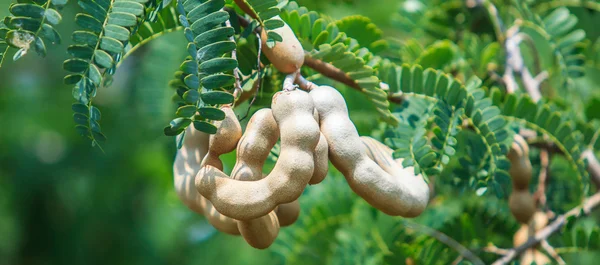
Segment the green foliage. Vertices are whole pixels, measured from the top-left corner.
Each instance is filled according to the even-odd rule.
[[[267,46],[271,47],[275,46],[277,42],[283,41],[282,36],[272,30],[282,27],[284,24],[278,19],[273,18],[280,15],[280,11],[279,4],[277,0],[240,0],[249,5],[256,15],[260,24],[267,32]]]
[[[73,33],[72,37],[75,44],[68,47],[68,51],[72,58],[65,61],[63,65],[64,69],[71,73],[65,77],[64,82],[68,85],[74,85],[72,92],[73,97],[78,101],[73,107],[77,131],[83,136],[89,138],[93,144],[98,144],[106,139],[99,124],[100,111],[91,104],[99,88],[110,84],[111,78],[115,71],[117,62],[121,59],[129,39],[132,33],[145,13],[144,0],[131,1],[127,0],[120,1],[110,0],[80,0],[79,5],[83,11],[75,16],[75,23],[81,28]]]
[[[174,119],[164,130],[165,135],[173,136],[182,134],[191,123],[196,130],[212,134],[216,133],[216,127],[207,121],[214,120],[223,120],[225,115],[217,106],[223,104],[231,104],[234,100],[233,94],[219,90],[230,87],[234,84],[236,77],[229,73],[238,65],[236,60],[223,55],[236,49],[236,43],[229,38],[236,32],[229,26],[222,26],[229,18],[229,13],[222,10],[225,3],[221,0],[201,2],[195,0],[177,1],[177,8],[180,15],[180,22],[184,29],[184,34],[189,43],[187,47],[189,56],[182,64],[173,81],[171,86],[177,89],[178,108],[176,114],[178,118]]]
[[[330,22],[315,12],[309,12],[305,7],[300,7],[294,2],[290,2],[284,9],[281,17],[294,31],[311,58],[317,59],[329,63],[345,72],[361,89],[375,106],[377,111],[386,122],[396,125],[398,121],[389,111],[389,102],[386,94],[381,87],[381,81],[377,76],[374,68],[381,59],[371,53],[369,49],[362,47],[357,40],[350,37],[340,30],[335,22]],[[378,31],[373,24],[369,23],[362,17],[354,16],[343,21],[342,26],[356,32],[360,29],[376,36]],[[375,49],[384,44],[380,41],[369,43],[366,39],[361,41],[370,45],[374,45]]]
[[[15,61],[25,55],[32,48],[40,56],[45,57],[47,53],[47,44],[60,44],[61,40],[60,36],[54,27],[61,22],[63,16],[56,10],[67,4],[67,0],[61,1],[41,0],[43,1],[20,1],[9,6],[9,10],[11,15],[4,18],[2,25],[0,25],[0,39],[11,47],[18,49],[13,58]],[[0,66],[2,60],[3,54],[7,52],[0,52]],[[0,47],[0,49],[6,50],[6,47]]]

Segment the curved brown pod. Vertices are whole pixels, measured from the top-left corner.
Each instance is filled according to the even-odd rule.
[[[298,219],[300,212],[300,205],[298,200],[292,201],[294,202],[282,204],[277,207],[276,213],[279,220],[280,225],[283,226],[288,226],[293,224]]]
[[[417,216],[425,210],[429,200],[429,188],[421,175],[415,175],[413,169],[400,167],[393,167],[393,174],[391,174],[369,157],[367,148],[362,142],[354,125],[349,119],[347,107],[344,98],[335,88],[327,86],[319,86],[310,92],[319,115],[321,131],[326,138],[329,146],[329,157],[334,166],[345,176],[352,190],[373,206],[387,214],[396,216],[413,217]]]
[[[266,56],[276,69],[283,73],[288,74],[294,73],[300,69],[304,62],[304,49],[292,30],[278,15],[270,19],[280,20],[285,24],[281,27],[273,30],[272,31],[280,35],[284,41],[280,42],[277,42],[274,47],[270,48],[267,45],[267,41],[268,37],[267,32],[264,28],[261,33],[262,50]]]
[[[254,114],[251,118],[244,134],[237,147],[237,158],[236,163],[232,171],[232,178],[241,181],[255,181],[263,178],[262,169],[270,151],[276,143],[279,137],[279,133],[277,125],[272,113],[271,109],[261,109]],[[277,237],[280,227],[279,221],[275,212],[271,211],[267,215],[250,220],[244,221],[238,221],[238,228],[241,234],[248,244],[256,248],[261,249],[269,247]]]
[[[173,167],[174,177],[174,186],[177,194],[180,199],[185,205],[196,213],[203,214],[204,208],[202,201],[205,200],[197,191],[194,184],[196,175],[200,168],[201,162],[208,150],[209,135],[205,133],[196,130],[192,127],[188,127],[186,130],[186,134],[183,145],[177,152]]]
[[[513,184],[514,188],[521,190],[528,189],[528,187],[532,177],[532,167],[531,163],[529,159],[529,148],[527,143],[520,134],[515,134],[513,143],[511,144],[511,148],[507,156],[511,163],[511,166],[509,170]]]
[[[210,136],[208,152],[201,164],[202,167],[209,165],[222,170],[223,166],[222,162],[219,157],[232,151],[235,149],[242,135],[242,131],[241,126],[233,110],[230,106],[224,106],[220,109],[225,113],[225,119],[221,121],[216,121],[217,133]],[[205,198],[205,203],[204,214],[211,225],[212,225],[220,231],[231,234],[241,234],[238,229],[236,220],[235,220],[223,215],[215,209],[211,202]]]
[[[314,151],[319,139],[319,127],[313,116],[314,104],[309,95],[305,92],[298,90],[277,92],[274,96],[272,103],[272,113],[278,125],[281,141],[281,152],[278,160],[272,172],[262,179],[257,181],[241,181],[230,178],[220,170],[214,167],[206,166],[201,169],[196,178],[196,186],[199,192],[211,201],[217,210],[225,215],[238,220],[251,220],[265,215],[272,211],[280,204],[292,202],[299,197],[314,173]]]
[[[513,215],[519,222],[527,224],[529,222],[536,211],[535,203],[533,198],[531,194],[530,194],[528,190],[514,190],[509,197],[509,207]]]
[[[186,206],[197,213],[202,214],[206,217],[207,221],[218,230],[229,234],[238,235],[237,224],[228,218],[218,213],[207,199],[200,195],[195,187],[195,178],[201,167],[202,162],[209,150],[209,145],[211,137],[207,134],[196,130],[191,126],[186,129],[186,136],[182,148],[178,150],[174,164],[174,184],[176,192]],[[217,127],[221,127],[221,123],[217,123]],[[222,164],[218,164],[218,168],[222,168]],[[217,139],[221,138],[217,135]],[[224,132],[229,130],[223,130]]]

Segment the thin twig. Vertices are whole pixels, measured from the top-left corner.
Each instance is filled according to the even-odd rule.
[[[313,58],[305,54],[304,65],[313,69],[325,76],[335,80],[357,90],[362,92],[362,88],[351,78],[342,70],[330,64],[317,59]]]
[[[545,192],[546,192],[546,188],[548,176],[549,164],[549,153],[546,149],[541,149],[539,157],[540,157],[540,171],[538,179],[538,188],[534,196],[538,202],[538,204],[541,208],[545,207],[547,199]]]
[[[587,160],[587,169],[590,174],[591,179],[594,184],[595,184],[596,188],[600,191],[600,163],[594,154],[593,150],[591,149],[587,149],[582,153],[582,157]]]
[[[434,238],[440,242],[448,246],[453,249],[457,252],[463,257],[471,262],[476,265],[481,265],[485,264],[481,259],[468,249],[452,238],[441,232],[426,226],[413,222],[405,220],[404,222],[406,226],[411,226],[415,229]]]
[[[283,91],[291,91],[296,89],[297,85],[295,85],[295,81],[296,81],[298,75],[300,74],[298,69],[296,72],[286,75],[283,82]]]
[[[243,91],[241,85],[240,78],[241,74],[239,69],[240,68],[236,67],[233,69],[233,73],[235,80],[234,90],[233,94],[235,99],[237,100],[241,95]],[[233,49],[231,53],[232,60],[233,59],[237,61],[237,50]],[[228,20],[225,21],[227,27],[231,27],[231,22]],[[232,42],[236,43],[234,36],[230,36],[229,38]]]
[[[566,265],[566,263],[555,250],[547,241],[548,240],[543,240],[541,243],[542,248],[544,248],[549,255],[555,260],[556,260],[559,265]]]
[[[508,254],[509,250],[496,247],[496,246],[490,243],[489,245],[483,248],[483,251],[490,253],[493,253],[500,256],[503,256]]]
[[[312,91],[316,86],[315,84],[310,81],[306,80],[301,74],[298,74],[295,81],[296,83],[299,87],[301,89],[308,92]]]
[[[492,265],[497,265],[508,264],[526,250],[538,244],[560,230],[566,223],[567,218],[572,217],[578,218],[583,214],[588,214],[600,204],[600,193],[596,193],[587,199],[582,205],[572,209],[565,214],[558,216],[555,221],[539,231],[525,243],[519,246],[509,250],[507,254],[493,263]]]

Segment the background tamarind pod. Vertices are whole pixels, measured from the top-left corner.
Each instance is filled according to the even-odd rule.
[[[269,247],[273,243],[277,236],[280,228],[280,224],[275,211],[271,211],[269,214],[263,217],[255,219],[248,221],[238,221],[238,228],[241,234],[248,244],[255,248],[260,249],[264,249]]]
[[[529,236],[529,229],[528,225],[522,224],[520,228],[515,233],[513,237],[513,246],[517,247],[523,244],[528,240]]]
[[[262,51],[276,69],[283,73],[288,74],[294,73],[300,69],[304,62],[304,51],[302,45],[296,37],[292,29],[284,22],[284,26],[273,30],[272,31],[279,34],[283,40],[282,42],[277,42],[275,46],[270,49],[267,45],[267,41],[268,37],[267,32],[264,28],[261,33]],[[270,19],[277,19],[283,21],[278,15]]]
[[[203,197],[199,194],[195,188],[195,178],[198,171],[199,171],[201,162],[208,150],[209,135],[205,133],[196,130],[192,127],[188,127],[186,130],[186,136],[182,148],[178,150],[176,156],[173,167],[174,177],[174,186],[177,194],[181,201],[190,209],[197,213],[202,214],[204,210],[202,203]]]
[[[528,189],[529,184],[532,177],[532,168],[531,163],[529,159],[529,149],[527,144],[523,137],[518,134],[515,134],[514,139],[509,152],[507,156],[511,162],[511,166],[509,170],[512,180],[514,188],[521,190]]]
[[[298,219],[300,212],[300,205],[298,200],[296,200],[292,202],[279,205],[276,210],[277,218],[278,216],[280,226],[284,226],[283,227],[291,225]]]
[[[314,152],[314,170],[313,175],[308,183],[311,185],[317,184],[323,181],[327,175],[329,166],[328,153],[328,146],[327,141],[324,135],[320,132],[320,137],[317,145]]]
[[[546,227],[549,221],[548,217],[545,212],[540,211],[536,211],[532,218],[533,226],[535,227],[535,231],[538,231]]]
[[[225,118],[221,121],[216,121],[214,125],[217,127],[217,134],[210,135],[208,148],[208,152],[202,162],[201,166],[209,165],[222,170],[223,166],[222,162],[219,157],[220,155],[228,153],[235,149],[242,134],[241,126],[233,110],[230,106],[222,106],[221,109],[225,114]],[[237,226],[237,221],[228,217],[223,215],[215,209],[211,202],[204,197],[202,197],[202,202],[204,206],[204,209],[203,213],[210,224],[218,230],[222,232],[235,235],[239,235],[240,233]]]
[[[220,170],[209,165],[201,168],[196,179],[196,187],[201,194],[211,201],[217,210],[225,215],[238,220],[251,220],[265,215],[275,209],[278,205],[291,202],[299,197],[311,178],[314,171],[314,160],[313,153],[319,139],[319,126],[312,116],[314,107],[312,99],[306,92],[299,90],[282,91],[275,94],[272,101],[272,112],[280,130],[281,144],[281,152],[278,160],[272,172],[262,179],[255,181],[241,181],[229,178]]]
[[[531,220],[534,227],[534,231],[536,232],[544,228],[548,223],[548,218],[545,213],[541,211],[536,211]],[[528,225],[523,224],[520,228],[515,234],[513,238],[513,245],[516,247],[525,243],[528,239],[529,229]]]
[[[536,211],[535,202],[532,196],[528,190],[514,190],[509,197],[509,207],[514,217],[520,222],[526,224],[530,221]]]
[[[196,213],[203,214],[209,223],[218,230],[229,234],[238,235],[240,234],[237,228],[237,224],[215,211],[210,202],[205,198],[200,195],[195,187],[195,177],[200,168],[201,162],[203,158],[208,152],[209,140],[209,135],[194,129],[193,127],[186,128],[186,135],[182,148],[178,150],[174,164],[174,183],[176,192],[185,205]]]
[[[393,175],[390,174],[368,157],[366,148],[362,143],[355,126],[349,119],[347,107],[344,98],[335,88],[327,86],[319,86],[309,93],[312,97],[319,114],[321,130],[327,140],[329,147],[329,157],[334,166],[344,175],[352,190],[374,207],[389,215],[408,217],[418,216],[426,208],[429,198],[429,187],[420,175],[416,176],[411,170],[402,168],[402,170]]]
[[[532,248],[525,251],[522,255],[520,260],[520,264],[523,265],[530,265],[534,263],[534,261],[537,265],[541,265],[552,264],[551,260],[545,255],[541,252],[537,250]]]

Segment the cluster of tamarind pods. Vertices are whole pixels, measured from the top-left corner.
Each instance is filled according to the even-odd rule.
[[[516,247],[525,243],[531,235],[543,228],[548,224],[548,218],[546,214],[540,211],[536,211],[536,202],[529,190],[529,186],[532,176],[532,166],[529,157],[529,146],[525,139],[519,134],[515,134],[513,140],[510,150],[507,156],[511,163],[511,167],[509,171],[512,179],[513,187],[512,193],[509,197],[509,207],[514,217],[521,223],[521,227],[515,234],[513,238],[513,245]],[[551,263],[550,259],[534,247],[527,250],[521,255],[520,264],[531,264],[534,262],[541,265]]]
[[[285,78],[283,90],[273,95],[271,107],[258,110],[250,119],[244,133],[230,105],[220,107],[225,113],[225,119],[213,122],[217,129],[216,135],[209,135],[188,127],[182,148],[178,150],[174,165],[174,179],[176,192],[182,201],[192,210],[203,215],[216,229],[229,234],[240,235],[253,247],[261,249],[269,247],[277,237],[280,227],[294,224],[300,213],[298,199],[308,185],[318,184],[326,177],[330,161],[344,175],[352,190],[373,206],[389,215],[409,217],[417,216],[426,208],[429,198],[429,188],[421,175],[416,175],[412,167],[403,168],[401,159],[395,160],[392,156],[392,149],[370,137],[360,137],[349,117],[344,97],[334,88],[329,86],[317,86],[305,80]],[[264,53],[276,69],[287,74],[297,74],[304,61],[304,50],[288,25],[275,30],[285,40],[270,48],[266,45],[267,33],[262,31]],[[263,167],[271,150],[280,140],[280,154],[271,173],[263,174]],[[219,157],[236,149],[236,162],[230,175],[223,172],[223,164]],[[294,82],[304,83],[305,90],[296,89]]]
[[[354,125],[349,119],[346,104],[341,94],[334,87],[318,86],[307,92],[297,89],[278,92],[272,98],[272,108],[259,109],[251,118],[244,133],[231,107],[223,105],[222,109],[226,114],[225,120],[214,122],[218,129],[216,134],[210,135],[189,128],[182,147],[178,152],[174,165],[175,187],[179,196],[189,208],[204,215],[215,228],[228,234],[241,234],[250,245],[256,248],[267,248],[275,239],[281,226],[291,225],[297,219],[300,211],[298,199],[308,184],[317,184],[324,180],[328,172],[329,160],[345,176],[352,190],[372,205],[387,214],[408,217],[418,216],[425,208],[429,198],[429,189],[421,175],[416,175],[411,167],[403,168],[400,160],[393,160],[391,149],[373,138],[359,136]],[[270,174],[263,174],[263,166],[271,150],[279,140],[281,141],[279,158]],[[235,164],[230,175],[223,172],[223,165],[218,156],[237,150]]]

